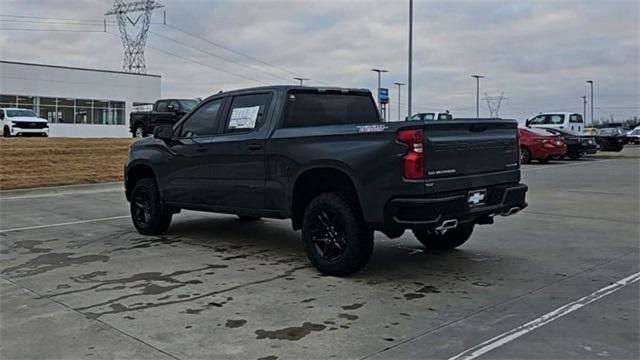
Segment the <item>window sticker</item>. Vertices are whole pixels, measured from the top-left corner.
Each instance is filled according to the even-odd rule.
[[[252,107],[234,108],[232,112],[228,127],[230,129],[251,129],[255,128],[256,124],[257,117],[259,112],[260,106],[254,106]]]

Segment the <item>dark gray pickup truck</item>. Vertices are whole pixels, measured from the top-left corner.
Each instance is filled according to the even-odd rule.
[[[470,237],[475,225],[493,223],[493,217],[512,215],[526,207],[525,196],[528,187],[520,182],[519,148],[516,121],[487,119],[461,119],[433,122],[382,122],[370,92],[362,89],[320,88],[289,86],[274,86],[219,93],[204,100],[175,125],[157,127],[153,137],[140,140],[132,145],[125,169],[125,187],[133,222],[140,234],[158,235],[168,229],[173,214],[185,209],[234,214],[247,221],[261,217],[292,220],[294,230],[301,230],[304,248],[312,264],[323,273],[342,276],[358,271],[368,263],[373,247],[373,234],[376,229],[391,238],[399,238],[408,228],[427,248],[441,250],[452,249],[464,243]]]
[[[155,102],[151,111],[139,111],[130,113],[130,131],[134,138],[141,138],[153,133],[156,126],[163,125],[173,125],[183,116],[190,111],[196,106],[199,100],[191,99],[162,99]]]

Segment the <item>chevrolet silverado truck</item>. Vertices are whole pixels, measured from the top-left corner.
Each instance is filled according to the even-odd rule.
[[[517,122],[513,120],[458,119],[432,122],[382,122],[371,93],[363,89],[274,86],[220,93],[205,99],[175,125],[155,128],[154,136],[139,140],[132,145],[125,168],[125,190],[134,227],[143,235],[158,235],[168,230],[173,215],[183,209],[233,214],[245,221],[261,218],[290,219],[294,230],[301,230],[303,247],[311,263],[323,274],[345,276],[364,268],[372,254],[375,230],[397,239],[408,229],[428,249],[445,250],[460,246],[469,239],[476,225],[492,224],[494,217],[512,215],[525,208],[527,185],[521,184]]]
[[[151,111],[139,111],[130,113],[130,131],[135,139],[145,137],[153,133],[154,128],[159,125],[173,125],[183,116],[192,109],[198,102],[198,100],[192,99],[162,99],[155,102]]]

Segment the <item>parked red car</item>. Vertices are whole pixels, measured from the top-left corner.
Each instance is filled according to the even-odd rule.
[[[542,163],[546,163],[551,159],[560,159],[564,157],[567,150],[567,146],[561,137],[553,134],[542,129],[532,128],[519,128],[520,153],[521,157],[521,163],[526,164],[530,163],[533,160],[537,160]]]

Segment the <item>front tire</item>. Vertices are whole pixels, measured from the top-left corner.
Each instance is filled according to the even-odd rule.
[[[11,137],[11,132],[8,126],[4,126],[3,131],[3,137],[7,138],[10,137]]]
[[[373,230],[369,229],[354,206],[336,193],[325,193],[316,197],[310,202],[305,211],[302,224],[302,236],[305,251],[311,263],[322,273],[335,276],[346,276],[364,268],[370,259],[373,248]]]
[[[434,230],[413,230],[414,235],[427,249],[434,250],[450,250],[462,245],[469,239],[474,229],[474,224],[469,225],[461,225],[454,229],[448,230],[443,233],[438,232]]]
[[[143,125],[139,123],[135,125],[133,133],[133,138],[142,138],[146,136],[146,134],[144,130]]]
[[[143,178],[135,183],[131,194],[130,211],[132,220],[135,227],[140,234],[147,235],[159,235],[165,232],[169,228],[173,213],[163,205],[161,200],[160,195],[154,180],[150,178]]]
[[[577,160],[581,158],[582,156],[582,154],[574,154],[567,156],[572,160]]]

